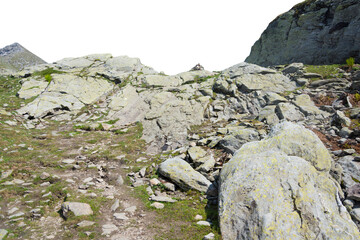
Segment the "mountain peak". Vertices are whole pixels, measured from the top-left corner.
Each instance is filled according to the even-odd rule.
[[[19,43],[15,42],[15,43],[9,45],[4,47],[5,48],[0,49],[0,68],[17,71],[29,66],[32,66],[46,63],[46,62],[34,54],[29,51],[21,45]]]

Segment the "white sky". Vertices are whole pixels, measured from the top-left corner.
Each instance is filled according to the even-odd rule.
[[[67,57],[78,57],[94,53],[110,53],[114,56],[127,55],[131,57],[138,57],[142,62],[158,71],[163,71],[168,74],[174,74],[188,70],[199,62],[208,70],[221,70],[243,61],[249,55],[251,47],[272,20],[281,13],[287,11],[302,0],[171,0],[33,0],[0,0],[0,7],[1,11],[0,16],[1,27],[0,48],[13,43],[17,42],[46,61],[51,62]]]

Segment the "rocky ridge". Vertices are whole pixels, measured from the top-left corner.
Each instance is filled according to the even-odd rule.
[[[356,0],[347,0],[343,1],[333,0],[307,0],[296,5],[292,9],[273,20],[262,34],[260,38],[253,46],[250,54],[244,61],[264,66],[287,64],[293,62],[301,62],[305,64],[342,64],[350,57],[360,59],[360,31],[360,3]]]
[[[153,239],[156,234],[152,229],[154,213],[142,205],[160,212],[166,221],[159,228],[166,226],[170,220],[167,212],[180,205],[183,212],[189,204],[203,206],[207,213],[206,221],[196,214],[189,220],[196,229],[187,239],[200,232],[204,238],[242,239],[246,238],[273,239],[293,237],[300,239],[336,236],[343,239],[355,239],[359,237],[359,196],[358,187],[359,115],[360,99],[357,87],[359,70],[348,73],[336,67],[336,73],[309,72],[315,67],[296,63],[270,69],[247,63],[241,63],[219,72],[213,72],[197,67],[190,71],[171,76],[164,75],[141,63],[139,59],[124,56],[114,57],[109,54],[96,54],[77,58],[64,59],[55,63],[30,67],[8,76],[3,81],[18,81],[21,85],[16,89],[18,105],[5,105],[1,112],[2,124],[8,140],[3,140],[6,167],[2,169],[0,185],[4,193],[11,194],[12,186],[27,188],[16,202],[1,200],[1,206],[7,213],[0,217],[7,219],[0,228],[14,232],[10,237],[25,236],[35,239],[49,237],[60,239],[78,233],[99,239]],[[33,219],[42,231],[39,219],[55,226],[44,233],[19,230],[18,225],[30,228],[27,219]],[[11,134],[14,130],[31,136],[33,143],[18,144]],[[31,204],[39,193],[42,199],[52,199],[48,207]],[[34,151],[26,165],[18,155],[20,151]],[[138,192],[145,199],[143,203],[128,195],[128,191]],[[40,168],[30,174],[23,170],[30,166]],[[45,138],[49,153],[44,152]],[[128,229],[141,228],[137,233]],[[217,207],[219,215],[211,213]],[[192,197],[192,191],[196,192],[196,199]],[[47,159],[37,159],[45,154]]]

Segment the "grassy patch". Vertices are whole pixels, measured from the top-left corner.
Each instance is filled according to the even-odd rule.
[[[20,79],[11,77],[4,77],[0,76],[0,102],[2,103],[0,107],[2,107],[3,102],[9,105],[6,108],[7,111],[12,111],[16,109],[20,108],[21,103],[25,102],[24,101],[16,96],[17,92],[21,89]]]
[[[333,78],[338,76],[339,72],[339,69],[341,65],[337,64],[333,64],[335,65],[306,65],[305,68],[306,72],[311,73],[315,73],[319,74],[325,79]]]
[[[184,85],[196,83],[200,83],[208,81],[210,79],[217,78],[221,75],[219,74],[221,73],[209,76],[204,77],[196,76],[195,75],[194,80],[190,81],[188,81],[185,83],[184,84]]]
[[[50,77],[46,77],[49,76],[51,77],[51,74],[55,73],[56,74],[60,74],[65,73],[65,72],[53,69],[54,68],[48,68],[46,69],[41,71],[37,71],[32,74],[33,77],[36,77],[37,76],[45,78],[46,80],[48,80],[46,79]]]
[[[149,197],[146,191],[147,186],[135,187],[133,193],[135,197],[141,199],[147,208],[156,212],[157,216],[154,222],[154,226],[153,226],[157,233],[155,239],[195,239],[201,239],[206,235],[212,231],[215,235],[215,239],[221,239],[220,229],[219,227],[217,206],[207,204],[207,199],[203,200],[202,193],[195,191],[190,191],[186,192],[186,200],[180,200],[174,203],[164,203],[165,207],[162,209],[155,209],[150,206],[152,202],[148,200]],[[197,221],[193,219],[197,215],[203,216],[203,220],[210,220],[212,223],[211,227],[200,226],[196,224]]]

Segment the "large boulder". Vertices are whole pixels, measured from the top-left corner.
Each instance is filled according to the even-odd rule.
[[[262,141],[252,142],[246,144],[236,153],[238,154],[249,155],[254,154],[259,152],[259,150],[264,151],[273,149],[277,149],[291,156],[298,156],[310,162],[317,170],[326,172],[330,171],[332,159],[327,149],[315,133],[298,124],[285,121],[274,126],[271,131],[268,137]]]
[[[176,157],[167,160],[160,164],[158,171],[162,175],[167,178],[171,180],[184,190],[194,189],[203,192],[207,192],[211,183],[210,181],[206,179],[203,175],[193,169],[190,164],[180,158]]]
[[[352,57],[356,59],[360,59],[360,20],[358,17],[360,14],[360,2],[357,0],[347,0],[343,1],[335,0],[309,0],[298,4],[289,11],[279,16],[271,22],[258,41],[253,46],[250,54],[245,61],[263,66],[286,64],[293,62],[301,62],[307,64],[321,64],[344,63],[347,58]]]
[[[314,168],[310,162],[297,156],[296,152],[285,153],[275,149],[269,150],[260,142],[254,142],[244,145],[244,149],[250,144],[252,151],[238,151],[235,155],[224,167],[221,173],[220,180],[219,208],[220,226],[223,239],[348,239],[360,239],[359,230],[342,204],[340,200],[337,186],[327,172],[321,172]]]

